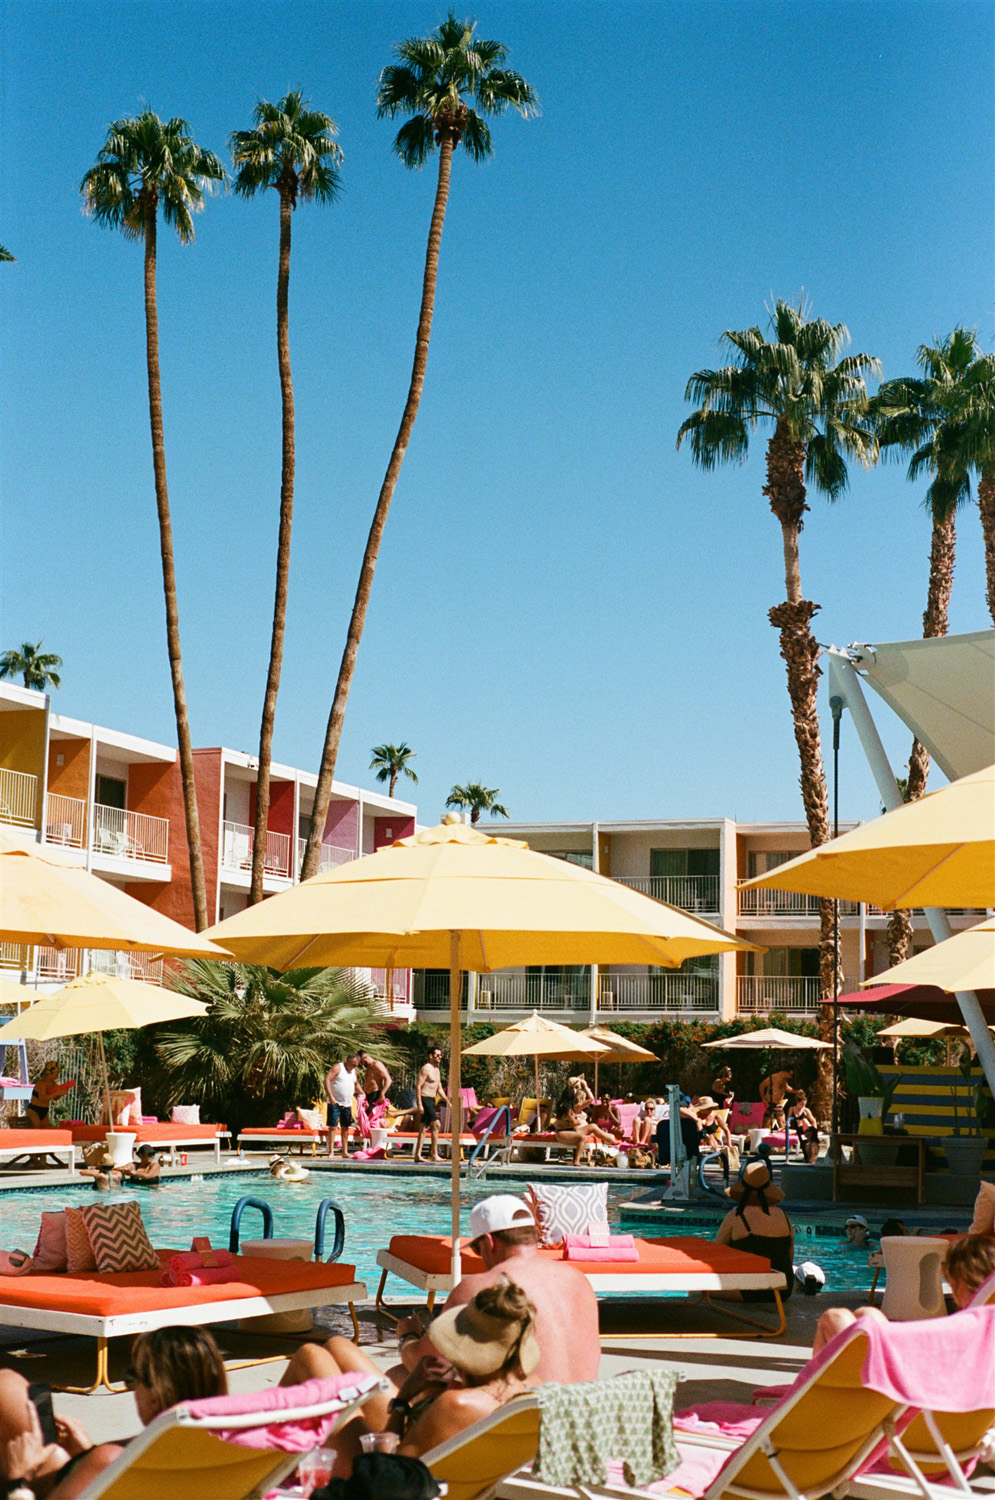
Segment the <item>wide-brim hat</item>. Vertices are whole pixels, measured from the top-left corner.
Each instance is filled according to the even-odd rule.
[[[774,1184],[770,1175],[769,1169],[764,1162],[754,1161],[746,1164],[738,1180],[726,1188],[726,1196],[735,1200],[740,1200],[749,1192],[763,1193],[768,1204],[774,1204],[784,1199],[785,1195],[782,1189]]]
[[[444,1312],[432,1322],[430,1329],[431,1342],[441,1355],[460,1370],[480,1380],[494,1374],[508,1364],[517,1347],[517,1360],[524,1376],[530,1375],[538,1365],[540,1357],[539,1344],[531,1323],[498,1318],[483,1311],[474,1300],[467,1304]]]
[[[719,1107],[716,1101],[708,1095],[698,1097],[698,1101],[691,1106],[694,1110],[715,1109]]]

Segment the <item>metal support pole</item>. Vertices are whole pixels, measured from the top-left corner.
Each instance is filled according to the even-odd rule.
[[[902,797],[865,699],[859,677],[850,658],[835,647],[826,652],[831,693],[842,698],[850,712],[863,750],[885,809],[890,812],[902,805]],[[995,1040],[988,1028],[981,1007],[974,992],[956,992],[956,999],[976,1052],[979,1064],[990,1087],[995,1094]],[[953,936],[953,929],[943,908],[925,908],[925,914],[934,942],[939,943]]]
[[[834,897],[833,904],[833,1085],[831,1129],[834,1136],[838,1133],[839,1123],[839,981],[840,959],[839,930],[839,899]],[[833,723],[833,837],[839,837],[839,767],[840,727],[844,704],[843,698],[836,693],[829,697]],[[789,1145],[788,1134],[786,1130],[786,1149]]]

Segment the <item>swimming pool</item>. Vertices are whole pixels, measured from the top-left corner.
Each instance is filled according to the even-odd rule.
[[[449,1183],[429,1175],[315,1172],[305,1184],[275,1182],[267,1172],[242,1172],[166,1179],[160,1186],[135,1192],[124,1189],[108,1194],[108,1198],[138,1197],[153,1244],[186,1248],[195,1234],[209,1234],[216,1247],[227,1247],[232,1210],[240,1197],[250,1194],[271,1204],[276,1237],[313,1238],[317,1206],[324,1197],[333,1197],[343,1210],[346,1226],[343,1259],[356,1265],[358,1278],[365,1281],[372,1295],[380,1275],[374,1256],[394,1234],[450,1232]],[[795,1221],[797,1261],[810,1258],[824,1268],[828,1291],[868,1287],[867,1251],[850,1248],[839,1227]],[[95,1196],[90,1185],[0,1192],[0,1246],[33,1249],[42,1212],[75,1205]],[[640,1217],[638,1224],[620,1214],[621,1205],[633,1197],[632,1185],[608,1184],[609,1218],[614,1228],[646,1236],[696,1235],[712,1239],[721,1215],[694,1209],[669,1209]],[[523,1192],[524,1183],[464,1182],[462,1228],[467,1234],[473,1202],[496,1191]],[[261,1214],[249,1208],[241,1221],[242,1240],[262,1235]],[[326,1227],[326,1254],[332,1245],[332,1222]]]

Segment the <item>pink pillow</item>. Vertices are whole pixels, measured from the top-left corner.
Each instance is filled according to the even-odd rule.
[[[171,1123],[186,1125],[200,1125],[200,1105],[178,1105],[173,1107],[171,1114]]]
[[[63,1210],[52,1212],[42,1212],[40,1229],[33,1257],[33,1269],[37,1271],[65,1271],[67,1267],[67,1246],[65,1214]]]
[[[141,1124],[141,1088],[136,1089],[128,1089],[112,1090],[110,1094],[111,1114],[111,1124],[116,1128],[125,1128],[133,1124]]]

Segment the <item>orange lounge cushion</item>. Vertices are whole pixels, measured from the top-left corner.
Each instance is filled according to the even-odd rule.
[[[677,1277],[704,1274],[757,1274],[770,1272],[770,1262],[765,1258],[697,1237],[685,1236],[668,1239],[635,1239],[639,1262],[570,1262],[589,1275],[664,1275]],[[451,1239],[447,1237],[423,1236],[393,1236],[389,1245],[389,1254],[427,1274],[449,1274],[451,1260]],[[465,1275],[484,1270],[482,1259],[470,1250],[461,1248],[461,1264]],[[562,1247],[539,1251],[545,1258],[560,1260],[564,1259]]]
[[[327,1133],[327,1127],[321,1127],[313,1130],[300,1126],[288,1126],[279,1124],[274,1126],[264,1127],[243,1127],[239,1132],[239,1137],[264,1135],[269,1136],[276,1134],[286,1135],[293,1138],[303,1138],[320,1137]]]
[[[102,1317],[116,1316],[178,1307],[348,1285],[356,1280],[354,1265],[275,1260],[259,1257],[236,1256],[235,1264],[240,1280],[193,1287],[159,1286],[159,1278],[175,1250],[158,1250],[159,1268],[153,1271],[109,1273],[47,1273],[0,1278],[0,1302],[10,1305]]]
[[[168,1144],[172,1141],[197,1142],[214,1142],[218,1133],[225,1131],[225,1126],[220,1124],[208,1124],[194,1126],[168,1123],[147,1124],[122,1127],[123,1130],[135,1133],[137,1143]],[[95,1125],[72,1122],[69,1128],[73,1142],[101,1141],[105,1139],[109,1127],[105,1125]]]
[[[44,1149],[50,1146],[70,1146],[74,1142],[70,1129],[45,1128],[41,1129],[24,1129],[2,1128],[0,1132],[0,1148],[6,1149],[19,1147]]]

